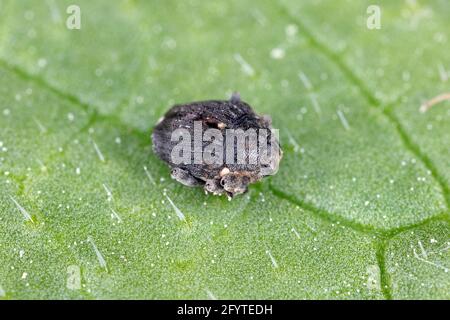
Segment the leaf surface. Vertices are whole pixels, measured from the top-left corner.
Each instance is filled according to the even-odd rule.
[[[78,1],[82,15],[81,30],[66,29],[68,1],[47,1],[39,5],[25,1],[1,1],[0,44],[0,241],[0,298],[13,299],[31,298],[84,299],[118,298],[213,299],[332,299],[449,298],[449,147],[450,139],[448,102],[443,102],[420,114],[419,105],[448,89],[449,49],[448,3],[436,1],[395,3],[380,1],[382,29],[369,31],[366,26],[368,2],[302,1],[255,2],[245,1],[216,2]],[[202,190],[185,187],[171,180],[167,168],[151,151],[150,130],[172,104],[208,99],[224,99],[235,90],[260,113],[272,115],[274,127],[279,128],[284,152],[279,173],[251,187],[250,193],[232,200],[204,195]]]

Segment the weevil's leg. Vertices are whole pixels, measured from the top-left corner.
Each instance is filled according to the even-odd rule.
[[[223,187],[220,184],[219,180],[215,179],[207,179],[204,186],[205,191],[213,193],[215,195],[219,195],[223,193],[224,191]]]
[[[240,102],[241,100],[240,93],[238,92],[233,92],[230,98],[230,101],[234,103]]]
[[[171,172],[171,177],[184,185],[193,187],[203,185],[203,181],[200,180],[191,175],[189,172],[180,168],[173,168]]]

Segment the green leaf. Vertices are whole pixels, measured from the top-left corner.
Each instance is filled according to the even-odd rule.
[[[421,104],[448,90],[450,40],[447,3],[435,1],[405,2],[378,1],[381,11],[381,29],[369,30],[366,25],[368,2],[304,1],[223,1],[156,2],[140,1],[77,1],[81,11],[81,30],[68,30],[66,25],[68,1],[46,1],[41,4],[12,1],[0,1],[0,80],[0,284],[0,299],[46,298],[73,299],[130,298],[203,299],[271,298],[276,299],[450,299],[449,210],[450,155],[449,102],[443,102],[420,114]],[[284,154],[279,173],[251,187],[249,194],[231,200],[204,195],[201,189],[187,188],[170,179],[168,167],[151,152],[150,132],[159,117],[174,103],[226,97],[235,90],[260,113],[272,114],[274,126],[280,130]]]

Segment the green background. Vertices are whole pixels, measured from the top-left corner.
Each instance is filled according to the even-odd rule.
[[[0,1],[0,299],[48,298],[67,299],[135,298],[154,299],[268,299],[450,299],[449,209],[450,157],[450,103],[443,102],[420,114],[420,104],[450,89],[450,26],[448,1],[189,1]],[[274,128],[279,128],[284,155],[278,174],[252,186],[249,193],[231,200],[205,195],[201,189],[187,188],[170,179],[169,170],[151,151],[150,129],[172,104],[208,99],[226,99],[234,89],[258,112],[272,115]],[[75,3],[81,8],[81,30],[66,29],[67,6]],[[369,30],[366,25],[368,4],[381,6],[381,29]],[[80,287],[73,286],[73,270],[80,270]],[[186,216],[179,220],[178,209]]]

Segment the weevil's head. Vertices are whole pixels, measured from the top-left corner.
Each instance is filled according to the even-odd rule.
[[[231,172],[221,177],[220,184],[225,191],[231,196],[238,194],[246,193],[248,189],[248,185],[251,181],[251,177],[245,173],[237,172]]]
[[[220,184],[218,180],[214,179],[209,179],[205,181],[204,189],[208,192],[210,192],[214,194],[215,195],[219,195],[223,193],[224,191],[223,187]]]

